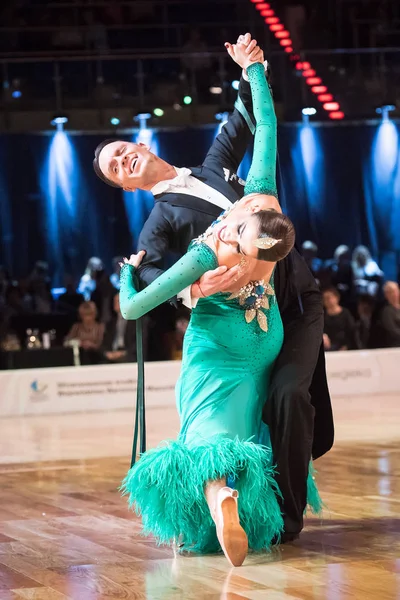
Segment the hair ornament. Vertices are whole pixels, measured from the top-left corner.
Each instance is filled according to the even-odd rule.
[[[263,234],[260,238],[256,239],[253,243],[254,246],[260,249],[269,249],[276,245],[278,243],[282,241],[282,239],[276,239],[272,237],[267,234]]]

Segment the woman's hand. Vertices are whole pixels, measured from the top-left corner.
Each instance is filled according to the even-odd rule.
[[[256,40],[251,40],[251,35],[248,33],[243,36],[239,36],[237,43],[233,45],[227,42],[225,44],[226,49],[231,57],[242,69],[246,69],[251,64],[258,62],[264,63],[264,57],[263,52],[259,47]]]
[[[120,263],[120,266],[123,266],[125,264],[129,264],[134,267],[137,268],[139,267],[146,253],[146,252],[142,250],[142,251],[138,252],[138,254],[132,254],[129,259],[125,258],[123,259],[123,263]]]

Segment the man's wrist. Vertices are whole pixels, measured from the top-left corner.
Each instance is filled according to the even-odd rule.
[[[195,299],[203,298],[206,296],[205,295],[202,290],[199,282],[196,282],[192,284],[191,289],[191,297]]]

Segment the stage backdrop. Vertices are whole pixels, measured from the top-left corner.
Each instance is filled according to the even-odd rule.
[[[110,188],[97,179],[92,170],[93,150],[104,136],[57,133],[43,135],[13,135],[0,137],[0,158],[2,166],[0,177],[0,216],[1,252],[0,261],[18,278],[29,273],[35,260],[44,259],[50,263],[55,285],[61,285],[65,274],[80,276],[90,256],[99,255],[109,266],[113,255],[127,255],[135,249],[139,232],[153,205],[152,194],[142,192],[131,194]],[[282,125],[279,130],[279,167],[278,178],[282,204],[295,223],[298,242],[310,239],[317,243],[322,257],[330,257],[338,244],[345,243],[353,247],[362,243],[370,247],[390,278],[394,278],[400,253],[400,195],[399,126],[392,122],[382,124],[329,126]],[[194,166],[201,162],[216,133],[216,127],[178,131],[145,131],[140,134],[162,158],[177,166]],[[239,171],[242,177],[246,176],[251,161],[247,155]]]

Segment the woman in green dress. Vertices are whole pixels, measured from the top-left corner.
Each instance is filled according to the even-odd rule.
[[[262,421],[262,408],[267,398],[270,373],[283,343],[283,328],[274,293],[274,265],[291,251],[295,236],[293,223],[281,213],[276,190],[276,118],[272,99],[262,63],[251,63],[244,45],[226,46],[233,59],[247,71],[251,87],[256,127],[253,158],[243,199],[226,212],[199,238],[193,241],[186,255],[144,290],[139,292],[135,272],[143,257],[142,251],[126,260],[121,270],[120,304],[123,316],[128,319],[137,319],[199,279],[203,273],[220,265],[240,265],[238,280],[231,294],[220,293],[200,299],[192,314],[184,342],[181,374],[176,387],[177,405],[181,426],[178,438],[146,452],[127,474],[123,486],[131,504],[142,518],[145,533],[153,534],[159,543],[172,544],[180,537],[183,550],[205,553],[222,549],[231,564],[238,566],[243,563],[249,546],[254,549],[268,548],[274,540],[278,540],[283,527],[267,426]],[[269,210],[259,210],[259,205],[269,206]]]

